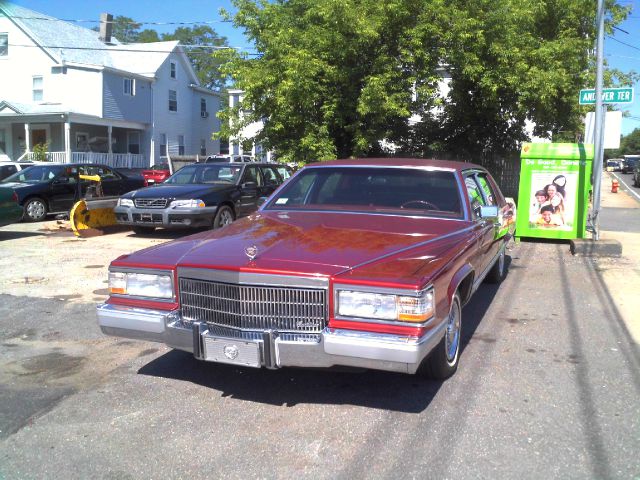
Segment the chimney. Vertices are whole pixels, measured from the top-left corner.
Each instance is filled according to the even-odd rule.
[[[106,13],[101,13],[100,18],[100,27],[99,34],[100,32],[99,39],[103,42],[109,44],[112,40],[113,19],[113,15]]]

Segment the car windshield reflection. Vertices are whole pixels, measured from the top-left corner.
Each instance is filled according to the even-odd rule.
[[[242,170],[242,166],[208,164],[204,165],[197,165],[185,166],[167,179],[164,183],[169,184],[235,184],[237,181]]]
[[[408,168],[351,167],[315,168],[307,168],[289,181],[276,197],[270,200],[267,209],[272,210],[327,210],[369,212],[412,215],[444,216],[462,218],[462,204],[457,181],[452,171]]]
[[[41,166],[33,166],[12,175],[3,180],[1,183],[13,183],[17,182],[22,183],[30,183],[32,184],[49,182],[62,173],[64,167],[60,166],[51,166],[43,165]]]

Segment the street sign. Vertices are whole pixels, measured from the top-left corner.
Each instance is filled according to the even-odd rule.
[[[626,88],[611,88],[603,89],[602,98],[603,103],[613,104],[614,103],[633,103],[634,99],[634,91],[632,87]],[[596,103],[595,89],[584,89],[580,91],[579,102],[580,105],[588,105]]]

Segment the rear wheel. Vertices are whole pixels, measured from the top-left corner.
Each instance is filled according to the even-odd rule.
[[[235,217],[231,208],[227,206],[220,206],[218,210],[213,221],[213,228],[215,229],[220,228],[232,223],[234,221]]]
[[[43,199],[36,197],[27,200],[24,206],[24,219],[30,222],[40,221],[44,220],[47,214],[48,209],[46,203]]]
[[[154,232],[155,231],[155,227],[141,226],[135,226],[133,227],[132,228],[133,232],[139,235],[150,234]]]
[[[503,245],[496,261],[486,277],[486,281],[489,283],[497,284],[501,283],[504,277],[505,273],[505,249]]]
[[[449,314],[446,321],[444,337],[438,345],[420,367],[418,374],[434,379],[443,380],[451,376],[457,371],[461,337],[461,331],[462,319],[461,314],[462,310],[460,298],[457,291],[452,300]]]

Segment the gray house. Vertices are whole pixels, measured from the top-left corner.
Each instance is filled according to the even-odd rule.
[[[0,0],[0,87],[0,159],[34,158],[34,145],[46,150],[47,158],[54,161],[104,163],[116,166],[146,167],[169,155],[207,155],[219,152],[219,142],[211,139],[212,133],[220,129],[216,114],[220,107],[219,93],[201,87],[186,54],[177,41],[123,45],[111,36],[111,15],[102,14],[99,32],[88,29]]]

